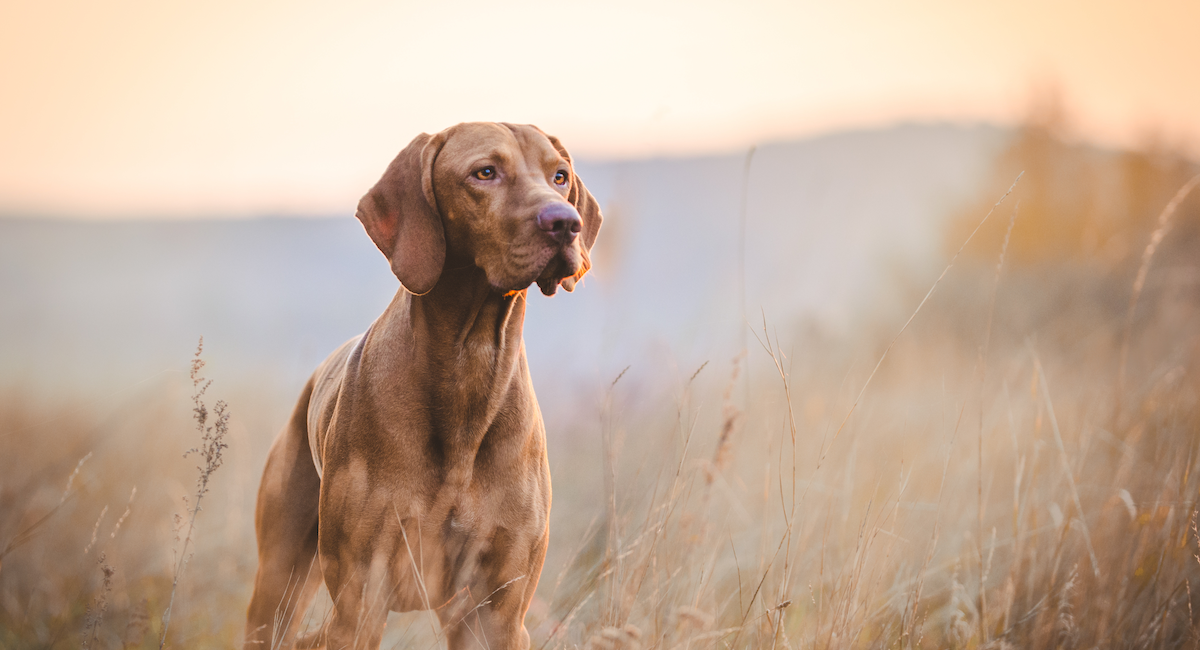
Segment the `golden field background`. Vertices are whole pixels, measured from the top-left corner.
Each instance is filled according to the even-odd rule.
[[[1164,144],[1107,152],[1068,141],[1060,115],[1050,105],[1014,134],[996,160],[993,178],[946,223],[941,254],[953,267],[903,278],[900,292],[861,308],[844,328],[779,324],[750,312],[744,351],[658,375],[605,376],[550,443],[554,489],[550,551],[527,624],[538,648],[934,648],[1185,647],[1200,643],[1200,536],[1197,526],[1200,396],[1200,190],[1191,192],[1163,222],[1164,209],[1200,169]],[[0,411],[0,647],[156,647],[185,531],[176,524],[196,490],[197,459],[181,453],[199,444],[185,372],[96,399],[6,388]],[[254,569],[253,502],[264,453],[295,397],[271,382],[235,386],[212,372],[207,405],[223,398],[232,412],[223,465],[212,475],[175,593],[168,647],[228,647],[238,642]],[[393,614],[384,647],[437,647],[430,613]],[[959,252],[959,248],[1022,171],[1021,180]]]

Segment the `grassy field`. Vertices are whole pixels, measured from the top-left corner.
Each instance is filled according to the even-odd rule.
[[[854,331],[778,330],[769,321],[754,326],[746,351],[693,368],[603,378],[573,430],[550,432],[555,492],[550,552],[527,623],[537,648],[938,648],[1191,647],[1200,641],[1200,538],[1197,519],[1200,451],[1200,203],[1195,194],[1163,212],[1195,168],[1153,156],[1115,160],[1062,142],[1040,127],[1027,130],[997,167],[997,191],[965,210],[948,232],[947,260],[1030,159],[1052,166],[1022,179],[927,297],[935,277],[912,279],[909,290],[862,314]],[[172,593],[168,647],[227,647],[238,643],[254,569],[253,498],[265,451],[293,397],[267,380],[253,387],[214,385],[201,397],[213,428],[218,397],[231,409],[221,467],[182,452],[199,445],[189,376],[184,372],[92,402],[27,395],[11,387],[0,404],[0,647],[158,647]],[[435,647],[439,640],[428,612],[392,617],[383,647]],[[1133,179],[1138,165],[1147,166],[1150,181],[1133,202],[1106,205],[1105,173]],[[1069,228],[1045,229],[1066,206],[1108,205],[1080,212]],[[1075,195],[1049,182],[1062,167],[1096,174],[1071,183]],[[210,480],[189,535],[201,475]],[[327,597],[309,617],[317,622],[329,606]]]

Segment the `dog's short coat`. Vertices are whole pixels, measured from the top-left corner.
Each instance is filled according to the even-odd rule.
[[[311,647],[378,648],[388,611],[436,610],[450,648],[526,649],[530,643],[523,621],[537,584],[546,549],[551,492],[543,423],[529,377],[522,336],[527,288],[534,282],[549,296],[560,285],[570,291],[590,267],[589,252],[603,220],[598,205],[574,172],[569,154],[559,141],[533,126],[469,122],[412,140],[359,203],[357,216],[403,285],[389,306],[367,331],[334,351],[309,380],[290,419],[270,450],[258,497],[256,517],[259,562],[245,635],[245,648]],[[320,632],[297,642],[296,631],[320,583],[319,570],[334,602],[334,611]]]

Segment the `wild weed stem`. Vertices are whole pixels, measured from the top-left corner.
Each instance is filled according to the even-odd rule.
[[[199,375],[205,364],[202,359],[203,341],[201,336],[192,362],[190,375],[193,385],[193,418],[201,438],[201,446],[187,450],[184,455],[198,454],[204,463],[197,467],[199,474],[193,503],[189,505],[185,502],[188,518],[186,530],[174,567],[171,593],[162,618],[163,624],[159,646],[160,650],[165,647],[175,598],[179,582],[189,558],[188,548],[192,541],[196,520],[201,508],[201,501],[208,491],[210,479],[223,462],[222,453],[229,445],[224,441],[228,431],[229,412],[225,401],[218,401],[213,408],[214,422],[209,424],[209,411],[202,398],[212,382]]]

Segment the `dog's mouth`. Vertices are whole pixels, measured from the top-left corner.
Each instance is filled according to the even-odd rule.
[[[542,293],[548,296],[555,295],[559,286],[569,291],[573,291],[579,279],[587,269],[587,263],[577,243],[563,244],[540,242],[510,250],[506,265],[494,269],[502,274],[488,273],[492,286],[504,293],[519,292],[536,283]]]
[[[545,296],[553,296],[560,285],[568,291],[573,291],[577,281],[584,270],[584,261],[578,246],[572,244],[548,246],[540,251],[532,263],[525,267],[531,271],[530,278],[522,283],[522,288],[527,287],[534,281]]]
[[[539,288],[544,295],[549,296],[554,295],[560,285],[568,292],[572,292],[583,270],[581,257],[574,247],[566,247],[559,254],[552,256],[536,281]]]

